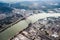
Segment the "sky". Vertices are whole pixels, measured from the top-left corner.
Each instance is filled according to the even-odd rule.
[[[0,0],[0,2],[16,2],[27,1],[55,1],[53,0]],[[58,0],[58,1],[59,1],[60,0]]]
[[[0,2],[16,2],[27,1],[39,1],[37,0],[0,0]]]

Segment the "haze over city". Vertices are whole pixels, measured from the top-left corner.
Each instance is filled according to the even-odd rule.
[[[3,40],[9,40],[7,39],[12,40],[60,40],[60,0],[0,0],[0,39]]]

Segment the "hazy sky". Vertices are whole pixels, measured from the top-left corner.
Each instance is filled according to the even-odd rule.
[[[0,0],[0,1],[7,2],[14,2],[25,1],[39,1],[37,0]]]
[[[40,0],[0,0],[0,2],[16,2],[27,1],[42,1]],[[44,1],[55,1],[53,0],[41,0]]]

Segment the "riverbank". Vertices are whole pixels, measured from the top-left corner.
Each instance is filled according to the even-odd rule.
[[[27,19],[26,17],[26,20],[23,20],[17,23],[4,31],[5,32],[0,33],[0,39],[3,40],[7,40],[11,37],[12,37],[17,33],[22,30],[28,27],[28,25],[30,22],[33,23],[40,19],[48,17],[49,17],[53,16],[51,17],[56,16],[54,17],[60,16],[60,14],[59,13],[53,14],[41,13],[39,14],[35,14],[31,16],[30,15]]]

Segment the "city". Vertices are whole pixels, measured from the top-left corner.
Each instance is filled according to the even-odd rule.
[[[0,0],[0,39],[3,40],[60,40],[60,0]]]
[[[53,17],[48,17],[44,19],[40,19],[36,22],[32,24],[31,22],[28,27],[20,32],[11,39],[12,40],[60,40],[60,30],[59,32],[60,28],[60,17],[57,18]]]

